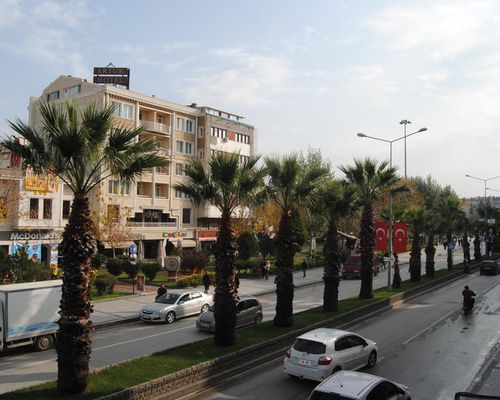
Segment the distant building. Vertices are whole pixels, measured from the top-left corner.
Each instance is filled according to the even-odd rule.
[[[116,104],[115,122],[117,126],[136,127],[142,124],[145,128],[139,139],[155,138],[160,147],[160,153],[170,161],[169,167],[147,170],[132,186],[120,185],[116,179],[109,178],[90,194],[92,211],[100,214],[114,212],[119,222],[130,228],[131,242],[122,244],[125,249],[134,242],[138,247],[139,258],[160,259],[164,256],[166,241],[171,240],[174,245],[189,248],[200,248],[215,241],[221,215],[213,205],[197,209],[190,198],[173,189],[173,184],[185,180],[184,167],[190,157],[197,157],[206,163],[214,153],[239,153],[242,163],[254,154],[254,127],[244,122],[244,117],[210,107],[193,104],[186,106],[114,86],[91,83],[84,79],[62,75],[46,87],[40,96],[30,99],[29,112],[29,124],[34,127],[40,127],[41,119],[38,105],[42,101],[59,104],[70,100],[82,108],[92,103],[101,108],[109,104]],[[18,209],[0,224],[0,244],[12,251],[14,244],[12,234],[24,235],[30,243],[38,243],[46,254],[43,259],[51,258],[47,249],[59,242],[69,214],[72,195],[70,191],[62,182],[53,182],[51,190],[41,191],[26,185],[26,175],[18,165],[13,168],[8,159],[0,168],[2,172],[0,187],[5,187],[5,179],[15,180],[20,201]],[[28,236],[24,234],[37,232],[39,236]]]
[[[471,198],[463,198],[464,210],[468,218],[479,218],[478,209],[480,205],[484,203],[484,197],[475,197]],[[500,197],[495,197],[487,197],[486,200],[491,206],[496,208],[500,208]]]

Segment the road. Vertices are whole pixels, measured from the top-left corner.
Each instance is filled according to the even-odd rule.
[[[476,275],[465,277],[439,290],[383,314],[348,329],[376,341],[379,346],[379,361],[375,368],[365,371],[397,381],[410,387],[413,400],[451,400],[455,392],[465,389],[474,378],[487,354],[500,338],[498,327],[498,315],[500,311],[500,281],[498,277]],[[208,390],[183,398],[193,400],[201,399],[216,400],[226,399],[254,400],[263,399],[284,400],[306,399],[317,383],[289,377],[282,371],[282,357],[245,375],[233,379],[224,386]],[[473,314],[465,316],[461,313],[461,290],[466,283],[479,295]]]
[[[195,318],[187,318],[177,321],[171,325],[158,324],[131,323],[98,331],[92,336],[92,348],[91,369],[94,370],[184,344],[207,338],[208,334],[197,331],[195,327]],[[49,380],[55,380],[57,376],[56,351],[52,350],[41,353],[30,351],[25,348],[18,348],[3,354],[0,358],[0,393],[3,393]],[[312,285],[295,289],[294,306],[294,313],[322,305],[323,293],[323,283]],[[340,286],[339,297],[342,299],[359,295],[360,280],[342,280]],[[264,321],[270,320],[274,317],[276,297],[275,293],[259,296],[264,308]],[[385,287],[387,280],[387,271],[382,271],[374,280],[374,288]],[[436,268],[446,268],[446,263],[445,257],[436,258]],[[407,265],[402,267],[402,279],[408,279]]]

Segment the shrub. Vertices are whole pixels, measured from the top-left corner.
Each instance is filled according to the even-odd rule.
[[[269,255],[274,255],[275,247],[275,243],[274,239],[269,236],[268,234],[261,232],[260,231],[257,235],[258,239],[258,243],[260,254],[261,252],[262,257],[266,259]]]
[[[250,257],[254,256],[258,253],[259,249],[258,243],[254,233],[247,231],[241,233],[237,240],[238,246],[239,258],[247,261]]]
[[[115,276],[119,276],[123,271],[123,267],[124,261],[120,259],[112,258],[111,258],[107,260],[106,266],[109,273]]]
[[[140,268],[149,281],[153,281],[157,274],[161,269],[161,265],[157,263],[146,263],[140,262],[138,264]]]
[[[185,272],[191,272],[196,269],[204,269],[210,260],[208,255],[206,252],[184,251],[181,260],[181,269]]]
[[[107,259],[105,255],[103,254],[97,253],[92,259],[91,264],[92,268],[99,270],[101,266],[105,265]]]
[[[95,288],[96,286],[97,293],[98,295],[111,294],[113,293],[114,286],[117,282],[117,278],[108,272],[99,272],[95,278],[94,283]]]
[[[131,262],[127,261],[123,261],[122,268],[123,272],[125,272],[128,276],[129,278],[133,279],[138,275],[139,271],[139,265],[136,263],[132,264]]]
[[[202,278],[203,274],[193,274],[191,275],[182,277],[177,279],[176,285],[178,288],[193,287],[194,287],[202,285]],[[211,282],[215,282],[215,273],[211,272],[208,272],[209,277],[210,275]]]

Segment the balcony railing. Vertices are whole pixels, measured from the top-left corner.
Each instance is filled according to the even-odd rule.
[[[171,150],[167,148],[160,147],[158,151],[158,154],[162,156],[170,156],[171,154]]]
[[[131,227],[154,227],[152,228],[159,227],[176,227],[176,222],[128,222],[127,221],[126,226]]]
[[[168,133],[169,134],[171,133],[170,126],[165,124],[151,121],[140,120],[140,124],[141,124],[148,130],[164,133]]]

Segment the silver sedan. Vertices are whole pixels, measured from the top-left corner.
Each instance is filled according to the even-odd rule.
[[[208,310],[212,302],[212,297],[200,291],[191,291],[183,293],[167,293],[157,298],[154,303],[144,306],[140,313],[140,319],[149,322],[160,322],[173,323],[176,319],[188,316],[200,314]]]

